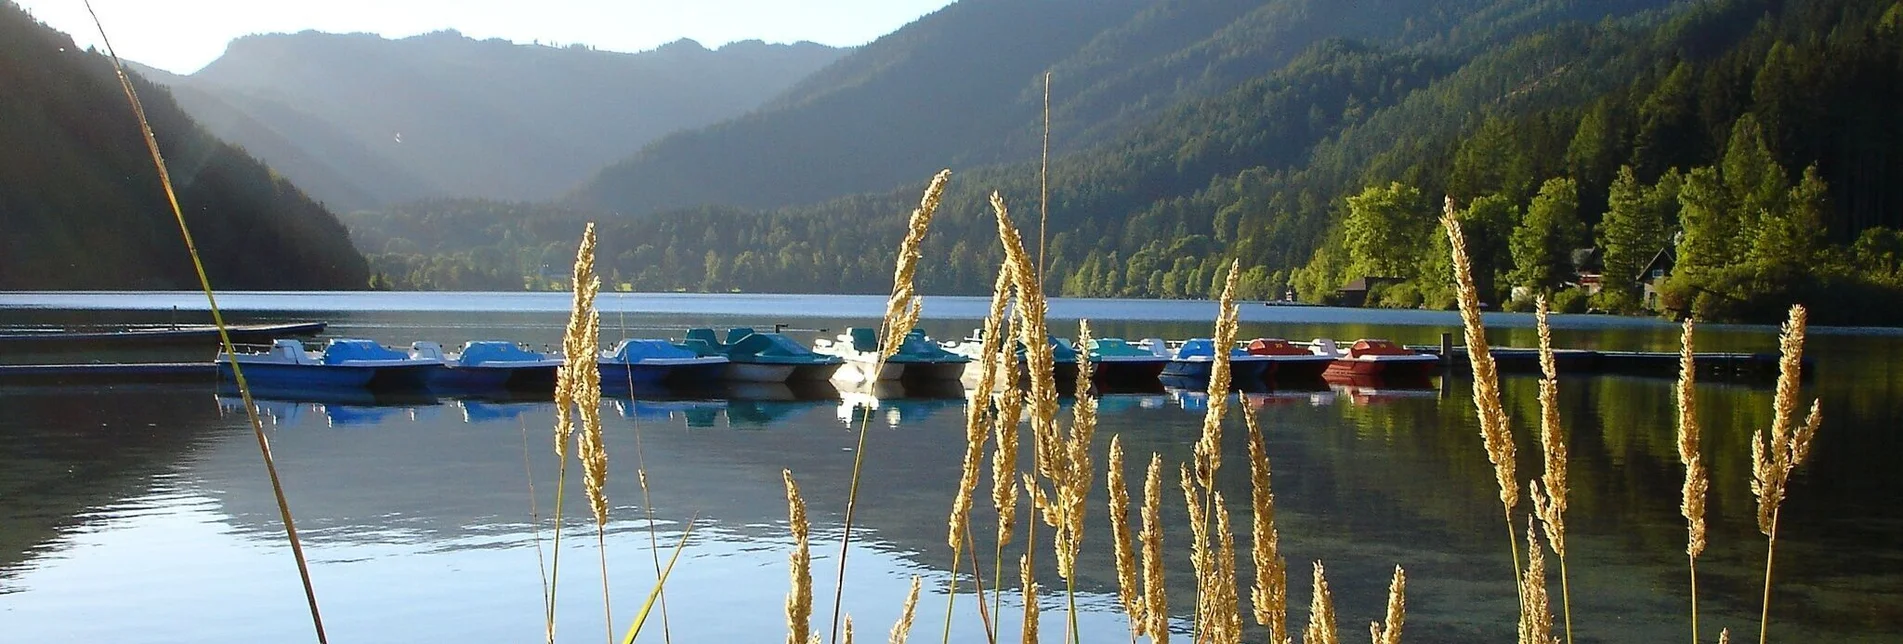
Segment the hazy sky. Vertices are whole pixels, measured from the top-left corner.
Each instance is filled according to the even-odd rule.
[[[736,40],[759,39],[771,42],[811,41],[838,46],[862,45],[946,4],[947,0],[436,0],[93,0],[93,5],[120,56],[177,73],[192,73],[220,55],[230,40],[247,34],[315,30],[330,32],[372,32],[395,38],[451,28],[477,39],[497,37],[521,43],[585,44],[612,51],[643,51],[686,36],[712,48]],[[98,44],[98,36],[81,0],[15,0],[41,21],[74,37],[81,47]]]

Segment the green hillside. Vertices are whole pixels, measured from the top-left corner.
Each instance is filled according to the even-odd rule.
[[[1244,261],[1246,297],[1268,298],[1294,286],[1307,300],[1332,300],[1339,286],[1363,275],[1395,278],[1403,283],[1370,299],[1377,306],[1442,306],[1448,301],[1439,270],[1445,242],[1433,224],[1443,195],[1452,196],[1469,219],[1490,301],[1512,307],[1511,292],[1554,294],[1568,307],[1634,311],[1642,304],[1634,273],[1682,230],[1692,247],[1655,306],[1724,319],[1770,319],[1793,300],[1829,304],[1840,321],[1891,322],[1902,216],[1895,188],[1903,178],[1899,46],[1896,0],[1606,3],[1503,1],[1435,4],[1386,33],[1364,25],[1354,38],[1301,29],[1303,49],[1217,92],[1178,78],[1166,86],[1185,88],[1167,105],[1118,110],[1131,116],[1057,129],[1088,140],[1060,145],[1053,161],[1049,282],[1055,291],[1072,296],[1206,297],[1230,258]],[[609,222],[602,244],[617,245],[614,267],[633,289],[879,292],[888,278],[891,250],[926,175],[947,164],[957,171],[925,252],[945,260],[921,275],[928,293],[983,293],[998,260],[984,205],[990,190],[1002,191],[1022,222],[1035,220],[1038,170],[1031,160],[959,165],[944,160],[1009,149],[1025,128],[1003,123],[997,135],[936,155],[909,148],[884,158],[897,187],[812,203],[753,210],[711,205]],[[1164,55],[1132,53],[1104,70],[1162,65],[1189,50],[1241,51],[1213,46],[1267,11],[1297,6],[1271,0],[1246,13],[1214,2],[1194,5],[1217,13],[1203,23],[1178,15],[1169,25],[1223,24],[1199,45],[1176,48],[1131,36],[1130,25],[1160,20],[1157,5],[1091,37],[1091,51],[1122,52],[1113,42]],[[856,171],[849,155],[777,160],[814,195],[839,185],[815,178]],[[1607,291],[1591,301],[1574,288],[1573,249],[1598,247]],[[853,55],[792,90],[804,106],[826,95],[808,87],[846,65],[874,69]],[[738,199],[768,199],[776,184],[732,190]],[[1080,99],[1054,96],[1054,112],[1084,113]],[[1059,77],[1057,87],[1114,85]],[[471,236],[458,249],[495,244],[495,238]],[[719,136],[727,125],[671,139]],[[932,25],[935,14],[887,38]],[[775,152],[746,148],[753,164]],[[758,129],[777,111],[749,116]],[[1161,97],[1164,85],[1131,83]],[[682,163],[672,171],[689,174],[705,166]]]
[[[69,37],[42,25],[12,2],[0,2],[0,103],[0,289],[194,289],[198,283],[139,129],[108,59],[77,48]],[[209,135],[184,114],[163,89],[134,78],[176,184],[178,196],[214,286],[225,289],[344,289],[364,287],[368,276],[365,262],[333,215],[257,160]]]

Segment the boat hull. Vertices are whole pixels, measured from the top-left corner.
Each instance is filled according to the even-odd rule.
[[[1214,361],[1204,360],[1171,360],[1163,368],[1160,375],[1166,377],[1208,380],[1213,370]],[[1231,380],[1242,381],[1260,379],[1264,377],[1271,367],[1270,361],[1258,360],[1231,359]]]
[[[732,381],[758,383],[780,383],[787,382],[794,375],[797,365],[785,364],[747,363],[731,362],[726,365],[723,374],[724,379]]]
[[[1397,360],[1367,360],[1343,358],[1330,362],[1323,374],[1326,379],[1336,380],[1376,378],[1388,380],[1407,380],[1424,379],[1430,377],[1438,365],[1438,361],[1433,359]]]
[[[946,361],[944,362],[914,362],[901,364],[902,371],[897,378],[908,381],[954,381],[959,379],[965,371],[966,361]]]
[[[847,359],[834,373],[833,378],[851,382],[875,382],[899,380],[904,376],[907,370],[907,365],[889,362],[876,366],[868,361],[853,359]],[[958,372],[962,374],[962,363]]]
[[[1091,365],[1093,382],[1103,384],[1155,384],[1170,361],[1162,359],[1153,360],[1123,360],[1096,362]],[[1072,373],[1071,380],[1075,378],[1076,364],[1071,364]]]
[[[303,365],[240,361],[239,365],[248,385],[283,390],[295,390],[301,388],[343,389],[367,387],[378,374],[378,367],[362,367],[346,365]],[[235,374],[230,362],[220,361],[218,367],[221,379],[233,379]]]
[[[1319,357],[1302,356],[1288,359],[1272,359],[1268,361],[1268,369],[1263,376],[1265,380],[1282,383],[1314,382],[1323,379],[1324,372],[1334,364],[1335,360]]]
[[[831,379],[843,367],[841,362],[830,362],[828,363],[815,363],[796,365],[787,378],[788,381],[811,382],[826,381]]]
[[[512,368],[447,366],[430,373],[427,386],[433,391],[449,393],[495,391],[505,389],[515,372]]]
[[[605,391],[626,393],[634,389],[656,386],[667,378],[676,367],[669,365],[660,365],[641,363],[605,362],[597,362],[601,388]]]

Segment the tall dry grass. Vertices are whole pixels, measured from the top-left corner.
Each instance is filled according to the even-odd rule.
[[[248,381],[239,362],[229,329],[179,201],[166,161],[138,94],[99,17],[89,0],[83,0],[83,4],[99,35],[150,156],[202,293],[206,298],[219,341],[220,350],[227,359],[273,493],[273,499],[285,532],[286,540],[295,562],[316,639],[321,644],[325,644],[328,640],[309,566],[286,493]]]
[[[1808,456],[1815,433],[1821,421],[1821,402],[1814,399],[1802,424],[1795,424],[1801,378],[1803,346],[1806,332],[1807,313],[1802,305],[1792,307],[1780,337],[1780,370],[1773,400],[1773,417],[1769,436],[1761,429],[1754,432],[1752,440],[1753,475],[1751,489],[1758,502],[1758,527],[1767,538],[1767,544],[1760,626],[1760,643],[1768,641],[1769,615],[1773,568],[1781,505],[1788,491],[1789,480],[1793,472]]]
[[[1702,459],[1700,430],[1696,413],[1695,391],[1694,321],[1688,318],[1682,323],[1679,379],[1675,388],[1677,413],[1677,442],[1679,458],[1685,470],[1681,499],[1681,513],[1687,521],[1687,541],[1686,550],[1690,587],[1691,640],[1699,642],[1697,560],[1706,547],[1705,499],[1710,480]]]

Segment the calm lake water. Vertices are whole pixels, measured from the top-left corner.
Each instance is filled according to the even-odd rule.
[[[820,629],[829,617],[858,415],[871,407],[861,500],[848,557],[844,606],[866,638],[889,629],[913,574],[926,578],[914,641],[935,641],[944,626],[949,559],[943,522],[958,477],[966,394],[957,387],[862,392],[766,386],[605,401],[613,507],[605,538],[616,628],[625,628],[687,523],[695,525],[669,582],[666,628],[681,642],[781,641],[790,542],[779,470],[793,470],[811,507]],[[310,642],[309,618],[254,441],[236,402],[213,386],[0,387],[0,641]],[[556,486],[549,402],[364,398],[261,402],[333,642],[539,642],[548,524]],[[1244,393],[1266,429],[1293,602],[1306,607],[1309,561],[1326,562],[1344,636],[1355,639],[1381,612],[1393,564],[1409,571],[1406,642],[1512,641],[1516,608],[1496,489],[1477,434],[1467,379],[1456,376],[1423,391],[1327,389]],[[1824,427],[1785,504],[1772,609],[1773,638],[1782,641],[1903,642],[1903,476],[1899,471],[1903,338],[1884,330],[1820,330],[1809,345],[1815,375],[1803,394],[1823,398]],[[1562,377],[1561,396],[1573,460],[1568,545],[1576,642],[1682,641],[1687,600],[1671,380],[1580,375]],[[239,293],[220,297],[240,321],[327,319],[331,334],[399,343],[493,338],[555,344],[568,306],[566,294]],[[1697,389],[1712,480],[1710,549],[1699,562],[1703,628],[1756,632],[1764,549],[1748,484],[1750,430],[1769,425],[1771,394],[1762,384],[1705,382]],[[883,297],[603,294],[606,338],[677,336],[685,326],[786,326],[803,340],[876,321]],[[1206,401],[1200,393],[1161,389],[1104,396],[1097,450],[1122,435],[1135,481],[1153,451],[1170,467],[1189,458]],[[1428,344],[1459,324],[1452,314],[1282,307],[1244,305],[1242,337],[1379,337]],[[0,294],[0,325],[205,319],[198,294]],[[1053,318],[1089,318],[1100,336],[1207,336],[1213,302],[1055,301]],[[1085,641],[1127,641],[1116,596],[1100,474],[1080,567],[1078,607]],[[575,520],[564,540],[559,628],[565,642],[605,636],[595,538]],[[1561,315],[1556,340],[1562,347],[1673,350],[1678,328],[1651,320]],[[1180,622],[1192,604],[1186,518],[1172,480],[1164,495],[1173,604]],[[1504,384],[1520,438],[1522,478],[1538,476],[1536,381],[1516,376]],[[965,334],[984,309],[982,298],[928,298],[925,328],[940,338]],[[1701,329],[1700,350],[1773,351],[1775,328],[1716,326]],[[1238,416],[1228,422],[1220,486],[1230,500],[1249,498],[1243,427]],[[1495,344],[1532,345],[1529,316],[1488,316]],[[981,616],[967,593],[954,606],[953,641],[982,641]],[[992,577],[989,502],[974,517],[985,578]],[[1055,642],[1065,615],[1060,594],[1044,594],[1044,630]],[[1040,583],[1061,587],[1043,544]],[[1018,606],[1007,599],[1003,624],[1015,634]],[[651,493],[645,502],[634,472],[644,462]],[[661,641],[658,615],[641,641]],[[568,515],[586,516],[576,491]]]

